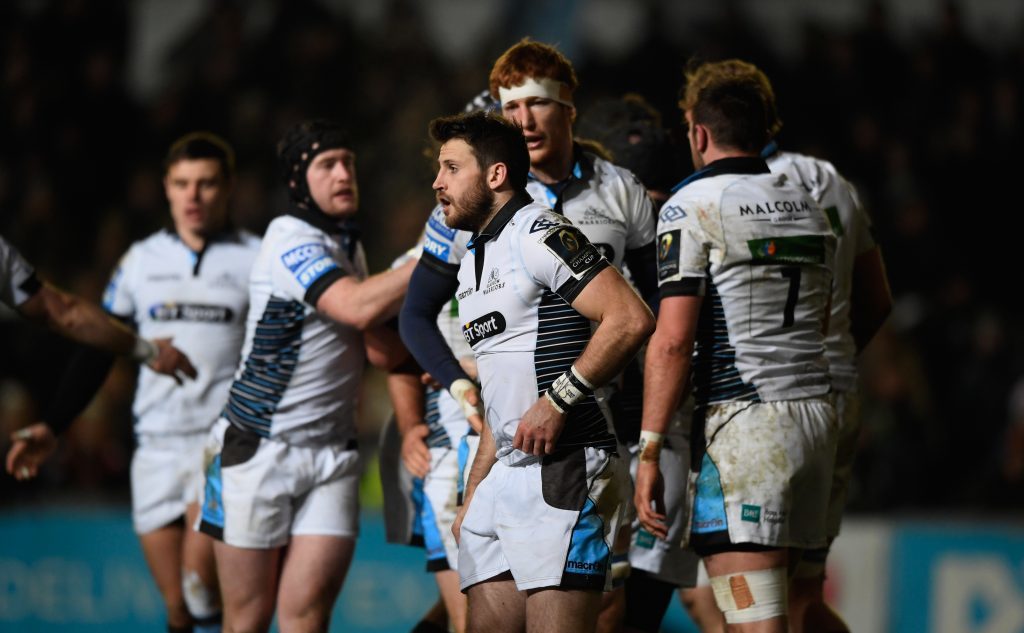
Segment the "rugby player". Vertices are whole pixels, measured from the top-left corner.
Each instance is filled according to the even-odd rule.
[[[632,288],[575,226],[531,199],[525,190],[530,159],[520,128],[485,112],[434,120],[430,134],[441,144],[435,189],[448,226],[474,233],[459,270],[456,293],[463,332],[476,357],[486,411],[480,446],[470,471],[464,503],[453,529],[459,541],[459,576],[469,604],[468,631],[593,631],[602,591],[611,588],[611,543],[623,518],[629,482],[626,467],[614,452],[617,444],[608,421],[592,392],[618,374],[649,334],[654,317]],[[598,324],[592,334],[590,319]]]
[[[658,327],[648,346],[645,362],[644,410],[635,498],[638,516],[645,529],[660,537],[666,536],[659,468],[660,450],[665,432],[693,381],[695,404],[692,438],[697,475],[688,542],[705,562],[716,600],[731,630],[786,631],[788,567],[799,560],[799,550],[823,546],[827,542],[824,519],[835,453],[835,411],[828,397],[830,384],[824,338],[828,320],[835,239],[817,203],[798,185],[771,173],[759,153],[768,141],[771,127],[757,84],[733,77],[714,62],[689,69],[682,102],[695,173],[682,182],[658,214],[658,261],[661,298]]]
[[[397,313],[413,263],[367,278],[365,257],[353,217],[359,206],[354,154],[348,134],[335,121],[311,120],[292,126],[277,147],[289,199],[287,210],[269,224],[249,280],[250,307],[241,359],[221,418],[215,425],[207,451],[214,456],[207,468],[199,528],[217,539],[214,547],[224,609],[224,628],[231,631],[267,631],[276,612],[281,632],[327,630],[332,609],[352,559],[358,528],[358,461],[355,414],[365,359],[387,367],[396,357],[386,344],[388,329],[376,327]]]

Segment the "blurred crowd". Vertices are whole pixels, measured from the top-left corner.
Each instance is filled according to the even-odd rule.
[[[943,4],[936,24],[912,37],[895,35],[884,4],[865,2],[858,18],[842,27],[807,21],[801,25],[798,56],[780,56],[766,31],[733,5],[687,32],[699,34],[683,44],[672,37],[664,2],[641,3],[653,28],[630,46],[604,51],[585,41],[570,54],[581,79],[576,105],[582,116],[596,99],[638,92],[659,110],[671,136],[682,141],[679,181],[691,170],[675,102],[687,60],[741,57],[765,69],[775,86],[784,127],[778,141],[783,148],[828,158],[856,185],[875,222],[897,304],[889,325],[863,356],[864,434],[850,501],[851,511],[932,510],[1011,512],[1024,502],[1024,372],[1017,281],[1014,179],[1015,152],[1024,142],[1024,36],[1011,47],[991,47],[970,37],[956,4]],[[187,131],[208,128],[233,142],[239,158],[233,212],[236,223],[259,232],[282,207],[284,198],[273,147],[285,127],[304,117],[327,116],[347,122],[356,137],[363,227],[371,269],[378,270],[413,243],[432,205],[433,166],[427,143],[427,121],[455,110],[486,86],[490,64],[499,53],[528,32],[510,7],[471,55],[442,56],[423,28],[423,4],[400,0],[386,4],[385,31],[361,29],[344,14],[313,2],[273,1],[267,28],[247,29],[244,2],[205,2],[205,15],[168,49],[156,94],[142,98],[129,89],[128,71],[134,40],[133,2],[56,1],[0,3],[0,231],[37,266],[46,279],[98,300],[111,270],[131,242],[166,224],[161,158],[170,142]],[[131,433],[132,368],[126,365],[110,375],[102,393],[71,431],[41,481],[24,486],[0,477],[0,499],[11,504],[53,495],[109,494],[126,498]],[[0,318],[0,445],[12,430],[35,420],[71,350],[67,342],[12,318]],[[387,410],[382,393],[368,392],[362,423],[370,446]]]

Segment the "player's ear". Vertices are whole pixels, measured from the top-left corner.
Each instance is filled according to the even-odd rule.
[[[704,125],[698,124],[694,124],[694,139],[696,142],[696,150],[702,154],[707,150],[710,138],[708,129]]]
[[[508,169],[505,163],[498,162],[490,166],[488,170],[487,180],[489,188],[495,191],[501,188],[508,180]]]

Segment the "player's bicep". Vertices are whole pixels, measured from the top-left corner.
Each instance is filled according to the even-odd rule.
[[[629,284],[614,267],[606,266],[601,270],[580,290],[571,304],[574,309],[588,319],[599,323],[603,321],[606,310],[627,310],[631,313],[650,313],[645,305],[637,294]]]

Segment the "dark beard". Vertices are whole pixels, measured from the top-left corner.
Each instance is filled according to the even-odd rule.
[[[469,191],[459,200],[453,200],[451,206],[452,212],[446,219],[446,224],[451,228],[475,232],[480,230],[493,209],[495,198],[494,192],[487,186],[485,180],[481,177],[473,189]]]

